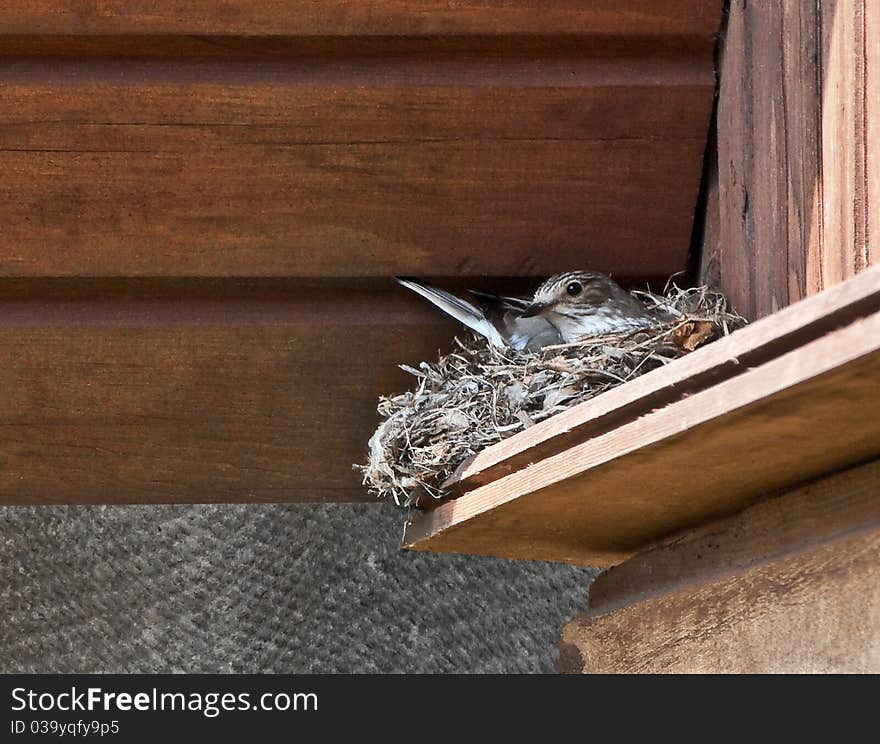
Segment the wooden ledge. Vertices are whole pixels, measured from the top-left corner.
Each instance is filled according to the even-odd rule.
[[[679,360],[612,390],[583,405],[579,405],[539,423],[481,452],[465,461],[443,486],[447,491],[460,494],[495,480],[565,448],[575,445],[662,406],[742,373],[796,348],[854,320],[880,310],[880,266],[811,298],[786,308]]]
[[[419,515],[408,525],[404,541],[408,548],[611,566],[663,536],[742,509],[757,498],[880,455],[880,419],[868,413],[880,409],[880,272],[876,268],[832,290],[802,302],[726,339],[571,410],[565,418],[580,417],[590,438],[574,443],[554,416],[559,434],[547,437],[534,462],[477,487],[427,513]],[[658,407],[665,386],[678,384],[683,388],[672,402]],[[507,451],[517,465],[530,454],[527,448]],[[604,417],[607,425],[591,436],[588,426]],[[613,411],[630,410],[624,423],[615,423]],[[717,382],[717,375],[738,365],[737,374]],[[703,387],[692,392],[688,380],[703,380]],[[508,447],[515,437],[496,448]],[[498,456],[487,449],[487,459]]]

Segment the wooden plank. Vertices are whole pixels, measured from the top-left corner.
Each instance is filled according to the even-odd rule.
[[[840,0],[834,3],[824,2],[821,23],[823,94],[822,121],[822,203],[823,213],[822,218],[826,259],[823,266],[825,284],[840,281],[850,276],[862,266],[865,247],[864,138],[865,81],[864,76],[864,0]],[[840,250],[831,256],[827,248],[831,245],[840,245]]]
[[[723,41],[716,120],[718,159],[718,195],[720,218],[718,229],[707,237],[717,239],[717,247],[704,245],[703,253],[718,253],[718,285],[738,312],[751,319],[758,317],[748,278],[753,275],[754,269],[749,263],[754,253],[751,249],[753,241],[748,238],[750,200],[748,186],[744,181],[750,175],[752,151],[751,132],[747,115],[752,109],[746,97],[751,85],[750,49],[747,44],[749,36],[741,0],[730,0]],[[732,218],[738,213],[742,218],[738,223]]]
[[[748,326],[671,364],[652,371],[581,405],[572,408],[535,425],[481,452],[465,461],[444,485],[451,494],[464,492],[487,483],[637,418],[657,408],[735,376],[792,350],[858,318],[880,310],[880,266],[857,277]]]
[[[560,647],[560,669],[569,673],[698,672],[730,673],[879,672],[880,603],[878,566],[880,562],[880,462],[875,461],[760,503],[735,516],[677,536],[600,575],[590,589],[590,608],[565,626]]]
[[[403,387],[407,377],[395,365],[430,358],[451,338],[450,325],[388,284],[333,285],[286,282],[267,288],[265,283],[219,282],[118,283],[97,280],[91,284],[25,281],[3,285],[0,301],[0,503],[91,503],[349,501],[369,499],[351,465],[364,460],[367,441],[377,421],[375,410],[378,395]]]
[[[866,86],[864,95],[866,131],[865,136],[865,211],[867,216],[866,237],[864,260],[867,265],[874,265],[880,262],[880,4],[867,2],[865,6],[865,29],[864,34],[866,54],[865,61],[865,80]]]
[[[740,375],[678,401],[472,491],[410,521],[405,538],[407,547],[445,552],[465,552],[596,565],[616,564],[649,542],[670,533],[737,510],[769,492],[789,487],[880,454],[880,420],[864,414],[880,405],[880,313],[875,313]]]
[[[755,319],[856,274],[876,262],[877,210],[872,207],[877,177],[875,128],[870,116],[870,62],[880,31],[880,17],[867,0],[821,0],[815,4],[789,0],[778,3],[754,3],[732,0],[722,56],[717,123],[718,135],[719,229],[705,234],[704,253],[718,255],[719,284],[740,312]]]
[[[120,34],[317,35],[411,35],[505,33],[571,33],[583,29],[597,35],[624,35],[695,34],[710,35],[716,31],[720,13],[719,0],[591,0],[590,4],[565,0],[465,0],[451,4],[443,0],[389,0],[375,1],[329,0],[319,3],[290,2],[286,0],[131,0],[122,3],[82,0],[73,5],[62,0],[6,0],[0,13],[0,34]]]
[[[14,57],[2,64],[0,115],[0,213],[5,227],[0,236],[0,273],[9,276],[229,276],[547,275],[579,265],[633,277],[658,276],[681,270],[685,261],[711,99],[712,76],[709,58],[622,59],[580,54],[495,58],[437,52],[438,56],[333,56],[225,60]]]
[[[57,61],[90,60],[100,59],[119,62],[132,59],[168,62],[181,59],[220,62],[228,60],[297,61],[304,62],[320,60],[334,69],[352,59],[374,66],[377,61],[403,63],[413,59],[421,59],[423,68],[429,75],[435,64],[446,64],[450,59],[511,61],[529,59],[538,62],[551,58],[586,56],[595,59],[640,59],[651,57],[660,62],[711,55],[713,43],[711,36],[664,35],[660,36],[597,36],[586,30],[562,35],[495,34],[430,36],[272,36],[152,35],[141,33],[117,35],[0,35],[0,55],[6,57],[53,58]]]
[[[722,59],[717,123],[718,143],[720,222],[718,231],[705,237],[717,242],[703,250],[720,254],[718,269],[721,287],[739,311],[750,318],[762,317],[827,285],[810,276],[821,238],[816,217],[819,162],[817,139],[820,106],[816,64],[818,24],[815,5],[789,0],[783,3],[747,3],[743,0],[732,0]]]
[[[720,285],[720,271],[721,251],[719,239],[721,224],[720,188],[718,177],[717,116],[716,112],[709,132],[703,172],[702,191],[702,204],[698,201],[695,218],[695,230],[701,231],[695,236],[696,244],[702,247],[694,258],[693,269],[699,282],[705,286],[716,287]]]
[[[744,196],[743,211],[749,243],[743,242],[740,251],[754,251],[754,255],[748,257],[753,296],[771,313],[788,304],[787,257],[787,223],[776,216],[786,211],[787,179],[779,175],[786,172],[787,159],[785,130],[777,119],[779,106],[773,96],[756,96],[750,101],[753,119],[770,125],[753,127],[750,145],[752,149],[748,157],[754,170],[755,184]],[[778,3],[759,3],[749,3],[744,10],[750,24],[752,36],[746,81],[754,85],[756,78],[764,78],[764,82],[776,91],[783,88],[784,73],[778,61],[782,54],[782,15],[778,10]],[[761,208],[753,208],[752,201],[767,200]]]
[[[785,132],[786,220],[787,286],[783,295],[788,304],[819,292],[828,285],[821,279],[820,272],[824,257],[824,237],[821,230],[820,113],[820,77],[817,67],[819,25],[817,11],[819,4],[807,4],[786,0],[782,22],[782,82],[785,92],[785,110],[781,124]]]

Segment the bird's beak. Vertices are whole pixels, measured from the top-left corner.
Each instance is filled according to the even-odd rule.
[[[551,309],[552,305],[548,303],[532,303],[525,308],[520,317],[527,318],[535,317],[543,315]]]

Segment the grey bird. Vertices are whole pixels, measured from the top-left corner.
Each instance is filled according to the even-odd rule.
[[[426,299],[445,312],[488,340],[495,347],[534,351],[550,345],[575,342],[586,337],[600,334],[633,331],[657,325],[664,319],[647,309],[640,301],[607,276],[597,272],[577,271],[560,274],[547,279],[537,290],[531,300],[472,292],[478,305],[411,278],[397,277],[398,282]]]

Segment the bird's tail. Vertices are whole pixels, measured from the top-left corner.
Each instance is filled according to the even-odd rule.
[[[424,284],[417,280],[411,278],[397,277],[398,283],[422,296],[437,307],[472,330],[486,338],[494,346],[501,348],[508,348],[507,344],[495,326],[489,321],[481,310],[470,303],[443,290]]]

